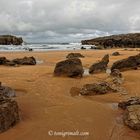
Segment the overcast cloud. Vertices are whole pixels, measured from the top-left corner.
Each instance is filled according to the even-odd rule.
[[[20,36],[23,36],[24,40],[28,42],[35,42],[39,41],[44,42],[76,42],[82,40],[80,39],[85,39],[112,34],[124,33],[131,32],[140,32],[140,0],[0,0],[0,34],[12,34]]]

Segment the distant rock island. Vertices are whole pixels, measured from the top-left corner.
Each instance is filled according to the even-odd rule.
[[[133,48],[140,47],[140,33],[131,33],[127,34],[113,35],[110,36],[100,37],[88,40],[83,40],[81,41],[82,45],[90,45],[101,46],[105,48],[122,47],[129,47]]]
[[[24,40],[20,37],[18,37],[10,35],[0,35],[0,45],[22,45],[23,41]]]

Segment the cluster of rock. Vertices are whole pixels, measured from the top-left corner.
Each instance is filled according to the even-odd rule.
[[[0,38],[0,45],[22,45],[23,41],[24,40],[20,37],[18,37],[10,35],[1,35]]]
[[[11,60],[9,60],[5,57],[0,57],[0,65],[12,66],[21,65],[36,65],[36,59],[34,57],[30,57],[18,58]]]
[[[123,117],[124,123],[132,129],[135,130],[140,130],[140,97],[132,97],[126,101],[121,102],[117,105],[124,110],[125,110],[124,113]]]
[[[5,131],[12,127],[19,122],[20,119],[19,114],[19,110],[17,102],[12,98],[13,96],[14,98],[15,94],[14,90],[9,87],[3,86],[2,86],[0,82],[0,133]]]
[[[129,34],[113,35],[111,36],[101,37],[93,39],[87,40],[83,40],[81,41],[82,45],[90,45],[103,46],[105,48],[112,47],[110,48],[115,47],[134,47],[132,48],[140,47],[140,33],[131,33]]]
[[[85,56],[80,53],[70,53],[65,57],[69,59],[72,58],[85,58],[83,57]]]

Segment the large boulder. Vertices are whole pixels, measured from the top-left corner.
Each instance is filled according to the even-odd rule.
[[[65,57],[69,59],[74,58],[84,58],[84,56],[80,53],[70,53]]]
[[[22,65],[36,65],[36,59],[33,57],[26,57],[22,58],[18,58],[11,61],[15,63],[15,64]]]
[[[54,71],[54,75],[56,76],[60,76],[75,77],[82,77],[82,76],[84,72],[81,60],[76,58],[72,59],[68,59],[57,63]]]
[[[18,37],[10,35],[1,35],[0,38],[0,45],[22,45],[23,41],[24,40],[20,37]]]
[[[119,107],[125,110],[128,106],[135,105],[140,105],[140,97],[131,97],[131,98],[125,101],[119,102],[118,107]]]
[[[94,64],[89,68],[89,73],[92,74],[101,72],[105,72],[107,68],[107,66],[109,62],[109,55],[108,54],[104,56],[101,61]]]
[[[0,95],[0,133],[5,131],[12,127],[18,122],[19,122],[20,118],[19,115],[19,111],[18,107],[17,102],[12,99],[4,97],[1,93]]]
[[[131,105],[130,107],[129,105],[125,111],[123,119],[124,119],[124,123],[132,129],[135,130],[140,130],[140,105]]]
[[[111,70],[115,69],[124,70],[131,69],[135,69],[140,66],[140,54],[137,55],[128,57],[128,58],[117,61],[114,63],[113,64],[111,68]]]
[[[105,82],[100,82],[102,83],[98,83],[88,84],[84,85],[82,89],[80,90],[80,94],[83,95],[96,95],[105,94],[109,92],[115,92],[114,88],[113,90],[109,83]]]

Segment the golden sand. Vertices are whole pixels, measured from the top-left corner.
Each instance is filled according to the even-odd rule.
[[[80,79],[67,78],[63,77],[53,77],[53,71],[56,63],[61,60],[64,60],[66,56],[69,52],[78,52],[82,53],[86,57],[81,59],[83,63],[84,68],[89,68],[89,66],[101,59],[106,53],[111,54],[115,51],[119,51],[121,55],[119,56],[110,56],[110,61],[109,65],[111,66],[114,61],[124,58],[126,58],[131,55],[134,55],[140,53],[137,51],[125,51],[122,49],[112,50],[92,50],[70,51],[66,51],[34,52],[28,52],[0,53],[0,56],[4,56],[10,59],[27,56],[34,56],[38,60],[43,62],[42,64],[38,64],[34,66],[24,66],[16,67],[0,66],[0,80],[3,84],[11,87],[16,90],[17,94],[16,100],[18,101],[19,106],[21,114],[21,121],[17,125],[5,132],[0,135],[0,140],[64,140],[62,139],[71,140],[140,140],[140,131],[134,131],[125,126],[124,125],[121,118],[122,110],[117,108],[117,103],[122,100],[134,95],[140,96],[140,70],[131,70],[122,73],[125,79],[123,86],[128,90],[128,95],[122,95],[119,93],[112,93],[104,95],[100,95],[91,97],[75,96],[76,97],[71,96],[70,91],[71,87],[81,87],[85,84],[104,80],[108,76],[105,74],[87,75]],[[48,133],[50,130],[59,132],[72,132],[76,131],[83,132],[89,132],[89,136],[68,136],[64,137],[60,136],[49,136]]]

